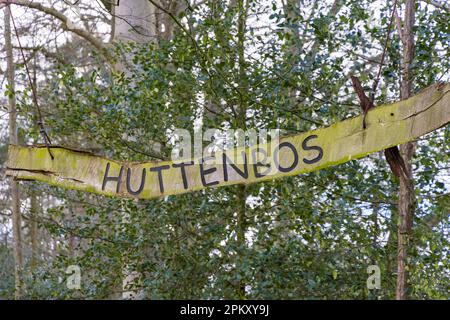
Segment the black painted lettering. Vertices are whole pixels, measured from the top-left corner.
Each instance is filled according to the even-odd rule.
[[[205,176],[209,174],[213,173],[218,169],[215,167],[213,167],[205,170],[204,168],[204,164],[205,160],[214,159],[214,157],[210,157],[206,158],[202,158],[201,162],[200,163],[200,174],[202,183],[204,187],[212,186],[215,185],[219,184],[219,181],[212,181],[208,183],[206,181]]]
[[[276,166],[279,171],[284,173],[289,172],[296,168],[298,164],[298,153],[294,145],[288,142],[283,142],[276,146],[276,147],[274,151],[274,161]],[[280,163],[279,162],[279,158],[280,150],[283,148],[287,148],[291,149],[294,157],[294,160],[290,167],[281,167]]]
[[[267,153],[264,149],[260,148],[257,148],[252,150],[252,159],[254,174],[256,178],[260,178],[266,176],[267,174],[270,170],[270,164],[264,163],[260,161],[258,161],[258,154],[263,154],[264,156],[264,162],[268,161],[267,160]],[[258,169],[260,167],[265,167],[268,169],[262,173],[260,173]]]
[[[146,168],[142,169],[142,173],[141,182],[139,187],[137,191],[132,190],[131,183],[131,177],[132,173],[131,172],[131,168],[129,168],[127,169],[127,173],[126,184],[128,193],[132,194],[133,195],[139,195],[142,191],[144,187],[145,183],[146,175]]]
[[[106,185],[108,181],[117,181],[116,189],[116,193],[119,193],[120,190],[121,180],[123,172],[123,166],[120,167],[119,177],[110,177],[108,176],[110,168],[110,164],[108,161],[106,168],[102,185],[102,190],[105,190]]]
[[[223,156],[223,165],[224,181],[228,181],[228,165],[234,169],[239,175],[245,179],[248,179],[248,166],[247,156],[245,152],[246,151],[242,151],[242,156],[244,160],[244,168],[245,169],[241,170],[233,163],[231,159],[230,160],[224,151]]]
[[[304,139],[302,143],[302,147],[304,151],[314,150],[318,151],[318,155],[314,158],[313,159],[309,159],[303,158],[303,162],[307,164],[313,164],[321,160],[323,156],[323,150],[321,147],[317,146],[308,146],[308,143],[309,141],[318,137],[317,135],[311,135]]]
[[[183,186],[185,190],[188,189],[188,181],[187,179],[185,167],[193,165],[195,163],[192,161],[190,162],[174,163],[172,166],[175,168],[180,168],[183,182]]]
[[[164,165],[162,166],[154,167],[150,168],[151,173],[152,172],[156,172],[158,173],[158,177],[160,192],[163,193],[164,193],[164,184],[163,182],[162,171],[165,170],[169,169],[171,167],[168,165]]]

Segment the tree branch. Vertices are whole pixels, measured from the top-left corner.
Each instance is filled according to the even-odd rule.
[[[106,60],[111,61],[113,60],[113,58],[107,49],[104,43],[96,37],[92,36],[90,32],[80,28],[76,28],[70,19],[60,12],[52,8],[43,6],[42,4],[26,0],[0,0],[0,5],[4,5],[13,4],[30,8],[40,11],[52,16],[61,21],[65,30],[70,31],[76,34],[86,40],[100,52]]]
[[[434,0],[421,0],[423,1],[438,8],[445,10],[448,12],[450,12],[450,6],[449,4],[441,3],[440,1]]]
[[[405,45],[405,41],[402,28],[402,22],[400,17],[399,16],[396,8],[394,8],[394,12],[396,24],[397,29],[399,36],[400,39],[403,45]]]

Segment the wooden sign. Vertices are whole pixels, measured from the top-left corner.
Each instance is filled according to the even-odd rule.
[[[38,180],[57,186],[105,195],[132,198],[150,198],[184,193],[211,187],[216,187],[237,184],[247,184],[289,176],[321,169],[366,156],[371,153],[410,141],[450,123],[450,85],[436,84],[409,99],[392,104],[374,108],[367,115],[367,128],[363,129],[361,116],[339,122],[328,127],[292,136],[282,137],[276,146],[262,145],[219,152],[216,152],[213,158],[173,162],[152,162],[144,163],[120,162],[93,155],[89,153],[58,147],[50,147],[56,159],[52,160],[46,148],[33,146],[26,147],[10,145],[7,164],[7,174],[21,180]]]

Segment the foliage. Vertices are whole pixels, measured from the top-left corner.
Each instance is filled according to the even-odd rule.
[[[362,159],[313,173],[249,186],[245,190],[246,201],[245,226],[239,225],[239,187],[228,187],[145,201],[120,200],[58,189],[35,183],[24,184],[27,190],[38,190],[40,202],[51,199],[39,217],[39,229],[56,241],[55,257],[41,263],[28,280],[27,293],[30,298],[114,298],[120,296],[124,269],[139,272],[133,288],[152,299],[243,298],[238,286],[245,283],[245,299],[390,299],[395,296],[396,266],[396,205],[398,184],[380,153]],[[373,1],[339,1],[341,7],[337,14],[327,16],[327,2],[305,1],[305,8],[292,8],[288,13],[275,2],[250,1],[248,16],[249,22],[245,36],[245,62],[239,59],[242,49],[238,31],[239,10],[221,1],[214,1],[184,16],[195,31],[178,30],[172,39],[143,45],[121,44],[112,50],[133,57],[128,72],[110,72],[100,65],[87,70],[74,64],[59,65],[51,77],[40,85],[40,97],[45,97],[46,121],[55,144],[88,149],[116,159],[136,161],[169,157],[172,143],[171,134],[175,128],[198,130],[199,122],[203,127],[239,128],[238,109],[245,105],[245,127],[250,128],[279,128],[286,134],[310,130],[360,113],[350,81],[349,74],[358,74],[366,87],[370,88],[380,65],[360,58],[373,55],[376,62],[386,36],[391,9],[384,1],[375,2],[379,9],[370,23]],[[448,299],[449,267],[449,222],[448,171],[450,130],[447,126],[419,140],[414,165],[417,203],[410,284],[413,298]],[[417,91],[439,80],[449,68],[448,14],[419,3],[414,87]],[[400,72],[400,40],[395,32],[383,67],[381,87],[376,96],[376,105],[398,100]],[[82,290],[68,290],[58,282],[58,277],[65,279],[67,265],[80,265],[82,272]],[[380,265],[382,277],[382,289],[369,292],[366,286],[367,266]],[[23,111],[24,128],[32,138],[38,136],[31,125],[33,116]],[[25,93],[21,99],[21,110],[30,110],[31,102]],[[242,226],[246,231],[246,243],[238,241],[237,232]],[[1,270],[8,268],[1,259]]]

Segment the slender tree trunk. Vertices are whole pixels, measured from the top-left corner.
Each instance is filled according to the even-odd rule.
[[[245,298],[245,285],[243,270],[246,242],[245,235],[247,227],[246,209],[246,205],[247,193],[245,184],[237,186],[236,195],[237,215],[236,230],[238,250],[238,254],[237,273],[241,275],[240,279],[237,285],[236,292],[237,297],[241,299]]]
[[[21,224],[21,220],[19,192],[19,187],[18,182],[12,179],[10,183],[11,193],[12,222],[13,228],[14,249],[15,267],[15,298],[20,299],[23,295],[23,283],[22,274],[23,268],[22,247]],[[12,45],[11,32],[11,25],[10,21],[11,17],[10,6],[7,6],[4,11],[5,39],[5,44],[7,59],[7,77],[9,86],[9,90],[13,93],[15,92],[15,85],[14,66]],[[15,95],[9,93],[8,98],[9,124],[9,144],[18,144],[17,124],[16,121],[17,115]]]
[[[236,194],[237,216],[236,229],[237,241],[239,252],[237,268],[238,273],[242,273],[246,243],[245,235],[247,227],[246,207],[247,191],[245,185],[236,186]],[[240,0],[238,2],[238,33],[237,33],[239,73],[239,82],[240,92],[246,92],[246,88],[248,84],[246,73],[245,48],[245,40],[246,24],[248,5],[248,1]],[[236,121],[238,129],[246,130],[246,122],[247,102],[245,96],[241,93],[238,108]],[[245,281],[243,280],[244,276],[241,274],[241,279],[238,284],[237,289],[237,296],[240,298],[245,298]]]
[[[400,146],[400,150],[408,170],[408,175],[407,179],[400,179],[398,210],[398,236],[397,267],[398,271],[397,278],[396,299],[403,300],[408,298],[408,265],[407,260],[412,234],[412,224],[414,212],[414,187],[412,177],[412,171],[411,160],[414,154],[416,145],[413,141]],[[404,42],[402,72],[401,95],[401,99],[407,99],[411,95],[412,81],[412,61],[414,57],[414,37],[413,28],[415,20],[415,0],[407,0],[404,20],[403,37]]]
[[[114,20],[115,25],[114,28],[114,39],[117,41],[121,41],[125,42],[130,41],[140,43],[147,43],[155,40],[156,34],[156,27],[154,22],[155,18],[155,7],[147,0],[127,0],[125,1],[120,1],[118,6],[115,6],[114,10],[116,17]]]
[[[36,190],[32,188],[29,195],[30,201],[30,217],[29,224],[30,236],[31,252],[30,267],[30,271],[33,272],[37,266],[39,253],[38,242],[38,222],[37,224],[39,206],[38,197]],[[37,88],[37,55],[35,55],[33,59],[33,74],[32,83],[34,88]],[[33,144],[37,144],[37,139],[33,140]]]
[[[4,247],[6,248],[8,245],[8,234],[7,230],[5,230],[4,235]]]
[[[32,272],[36,268],[38,261],[39,252],[38,243],[38,224],[37,226],[38,207],[39,207],[36,193],[33,190],[30,196],[30,227],[29,225],[30,231],[31,254],[30,268]]]
[[[118,2],[118,6],[113,4],[111,8],[111,13],[114,14],[113,24],[113,41],[120,42],[133,42],[142,44],[155,41],[157,36],[156,13],[156,8],[149,0],[123,0]],[[131,268],[132,262],[125,253],[123,256],[122,282],[121,289],[117,288],[121,293],[122,299],[135,299],[142,298],[143,291],[134,289],[139,280],[140,274]],[[130,65],[133,57],[131,53],[124,53],[123,59],[115,65],[116,71],[121,71],[128,75],[131,75]],[[130,218],[128,214],[124,213],[122,217],[124,224],[127,224]],[[115,294],[112,298],[117,298]]]

